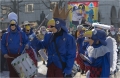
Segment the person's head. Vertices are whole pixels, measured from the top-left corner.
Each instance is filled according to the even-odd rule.
[[[43,25],[40,29],[41,34],[46,35],[44,34],[48,31],[46,31],[46,27],[44,26]]]
[[[107,44],[106,40],[106,36],[107,36],[105,31],[101,30],[95,30],[91,31],[87,31],[84,33],[84,37],[87,37],[88,39],[84,41],[89,42],[90,45],[93,46],[99,44],[106,46]]]
[[[82,25],[78,25],[77,28],[78,32],[81,32],[83,27]]]
[[[111,26],[110,33],[113,35],[115,35],[116,31],[115,32],[115,28],[112,24]]]
[[[80,13],[80,8],[76,6],[74,6],[72,10],[72,12],[79,13]]]
[[[30,33],[30,28],[31,30],[30,23],[28,21],[24,21],[23,26],[24,24],[25,31],[26,33]]]
[[[16,25],[17,27],[16,22],[15,20],[11,20],[10,23],[10,27],[11,31],[15,31],[16,29]]]
[[[65,8],[64,6],[61,10],[58,6],[58,3],[54,9],[53,15],[53,19],[49,20],[47,24],[48,28],[49,26],[48,30],[53,32],[54,33],[58,32],[62,30],[63,30],[63,31],[68,33],[68,30],[66,26],[66,21],[64,20],[66,20],[70,10],[71,10],[70,8],[67,12],[65,9]]]
[[[44,13],[44,11],[41,12]]]
[[[7,30],[8,32],[12,31],[13,32],[17,30],[17,31],[21,31],[20,27],[19,27],[17,22],[18,18],[17,14],[13,12],[12,12],[8,14],[9,26]]]

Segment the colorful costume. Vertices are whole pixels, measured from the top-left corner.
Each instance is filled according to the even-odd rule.
[[[2,51],[3,55],[7,54],[11,57],[15,57],[13,58],[7,58],[7,61],[10,73],[10,78],[17,77],[18,77],[18,74],[17,73],[11,64],[11,63],[14,59],[20,55],[25,47],[25,46],[29,41],[25,33],[21,32],[20,28],[17,24],[17,15],[13,12],[11,12],[8,16],[9,21],[10,19],[10,24],[8,28],[8,33],[3,34],[1,46]],[[13,32],[11,29],[11,25],[15,25],[16,28]]]
[[[74,62],[76,54],[76,49],[75,40],[72,36],[68,34],[68,29],[67,31],[65,20],[67,17],[69,11],[67,12],[65,12],[65,7],[60,10],[59,11],[58,6],[57,4],[54,10],[53,17],[53,19],[48,21],[48,26],[49,26],[48,30],[51,32],[46,33],[43,41],[40,41],[36,39],[38,38],[34,38],[32,42],[33,43],[35,43],[33,44],[37,46],[35,47],[39,47],[39,49],[45,48],[47,49],[48,57],[47,66],[48,68],[47,73],[47,77],[61,77],[66,76],[70,74],[71,74],[72,69]],[[65,64],[65,66],[63,70],[62,69],[62,65],[64,64],[61,64],[59,57],[56,51],[55,44],[56,42],[56,45],[60,54],[60,56],[62,60]]]
[[[90,45],[87,49],[87,56],[89,60],[85,59],[86,63],[85,61],[86,65],[88,65],[90,72],[90,76],[88,77],[92,78],[97,77],[103,78],[104,77],[108,78],[110,74],[110,52],[107,46],[107,42],[105,41],[106,39],[106,33],[102,30],[96,30],[92,31],[88,31],[83,35],[90,38],[88,41]]]
[[[37,66],[37,58],[36,51],[36,47],[31,44],[31,45],[27,50],[26,48],[26,53],[28,53],[31,59],[32,59],[36,66]],[[30,35],[33,34],[33,28],[31,28],[31,26],[29,22],[27,21],[25,21],[23,25],[24,25],[23,32],[27,35],[28,39]]]
[[[84,74],[85,66],[83,60],[80,56],[80,54],[83,54],[84,56],[85,52],[83,49],[83,45],[85,37],[83,37],[84,29],[83,31],[84,27],[81,25],[79,25],[77,26],[79,35],[77,37],[77,42],[78,54],[76,60],[77,64],[79,64],[82,71],[81,74]]]

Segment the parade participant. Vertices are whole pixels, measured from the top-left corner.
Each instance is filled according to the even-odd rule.
[[[84,52],[85,53],[83,49],[83,45],[85,37],[83,37],[84,29],[85,28],[81,25],[78,25],[77,27],[79,34],[77,38],[77,42],[78,52],[77,59],[76,60],[77,62],[80,66],[81,70],[81,74],[84,74],[85,66],[83,60],[80,56],[80,54],[83,54],[84,56]]]
[[[1,72],[4,71],[8,70],[7,62],[3,55],[1,51],[1,47],[2,35],[7,31],[5,30],[0,30],[0,52],[1,58],[0,56],[1,60],[0,59],[1,63]]]
[[[24,21],[23,26],[23,32],[25,32],[27,36],[31,35],[33,32],[33,28],[31,28],[31,24],[27,21]]]
[[[44,39],[44,35],[47,33],[46,28],[47,27],[44,26],[40,27],[40,33],[37,34],[37,38],[40,40],[43,40]],[[43,58],[42,61],[43,59],[43,64],[45,64],[45,62]],[[37,49],[37,53],[38,51],[40,49]],[[46,52],[45,48],[44,51]]]
[[[26,51],[34,62],[37,67],[37,58],[36,51],[36,47],[31,44],[30,43],[30,47],[27,49],[26,50]],[[30,35],[33,34],[33,28],[32,28],[30,23],[28,21],[24,21],[23,26],[23,32],[27,35],[28,39]]]
[[[89,39],[85,41],[88,41],[90,45],[87,49],[87,54],[88,52],[87,56],[87,60],[86,57],[83,55],[80,56],[85,60],[86,65],[87,64],[88,64],[90,72],[89,78],[93,78],[98,77],[102,78],[104,77],[108,78],[110,74],[110,52],[107,46],[106,37],[106,33],[102,30],[95,30],[91,31],[86,31],[84,35],[84,36],[89,38]],[[87,73],[87,77],[88,75],[89,70]]]
[[[3,35],[1,45],[2,53],[7,60],[9,70],[10,74],[9,72],[10,76],[10,78],[19,77],[17,72],[15,70],[11,64],[12,61],[22,53],[24,48],[29,48],[29,46],[28,41],[29,41],[25,33],[21,32],[20,28],[17,23],[18,16],[13,12],[12,12],[8,14],[8,18],[10,21],[9,26],[7,31],[9,32],[4,34]]]
[[[106,39],[108,49],[109,47],[110,55],[110,77],[113,77],[115,72],[116,72],[116,67],[118,62],[117,61],[117,55],[118,51],[117,46],[117,42],[116,41],[118,40],[116,40],[110,36],[109,35]],[[115,27],[114,29],[113,25],[97,24],[93,23],[93,27],[94,25],[95,29],[102,30],[106,31],[109,30],[115,34],[114,31]],[[97,27],[97,28],[96,29],[96,27]]]
[[[63,78],[64,76],[67,77],[65,76],[70,76],[74,62],[76,54],[76,50],[75,39],[68,33],[68,29],[67,29],[65,21],[69,12],[68,10],[66,13],[65,8],[65,7],[60,10],[58,7],[58,4],[57,4],[54,10],[53,15],[53,19],[49,20],[47,25],[49,26],[48,30],[51,32],[46,33],[43,41],[40,41],[35,38],[34,37],[32,43],[34,43],[34,45],[37,45],[35,46],[40,48],[38,49],[45,48],[47,49],[48,56],[47,67],[48,68],[47,73],[47,77],[59,77]]]
[[[111,30],[110,28],[108,36],[110,36],[116,40],[117,40],[117,34],[114,26],[112,24],[111,26]]]

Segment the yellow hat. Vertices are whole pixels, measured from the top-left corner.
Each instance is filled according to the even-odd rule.
[[[56,20],[52,19],[48,21],[47,26],[52,26],[50,25],[55,26],[55,21]]]
[[[28,26],[25,26],[26,31],[27,30],[30,30],[30,26],[26,25]]]
[[[92,31],[87,31],[84,33],[84,37],[92,37]]]
[[[87,29],[84,27],[81,29],[85,31]]]
[[[81,32],[77,31],[77,37],[79,37],[80,33]]]
[[[10,24],[16,24],[16,21],[12,20],[11,22],[10,20]]]

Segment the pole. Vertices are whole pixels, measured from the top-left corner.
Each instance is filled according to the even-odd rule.
[[[19,1],[17,1],[17,8],[18,20],[18,25],[19,23]]]

